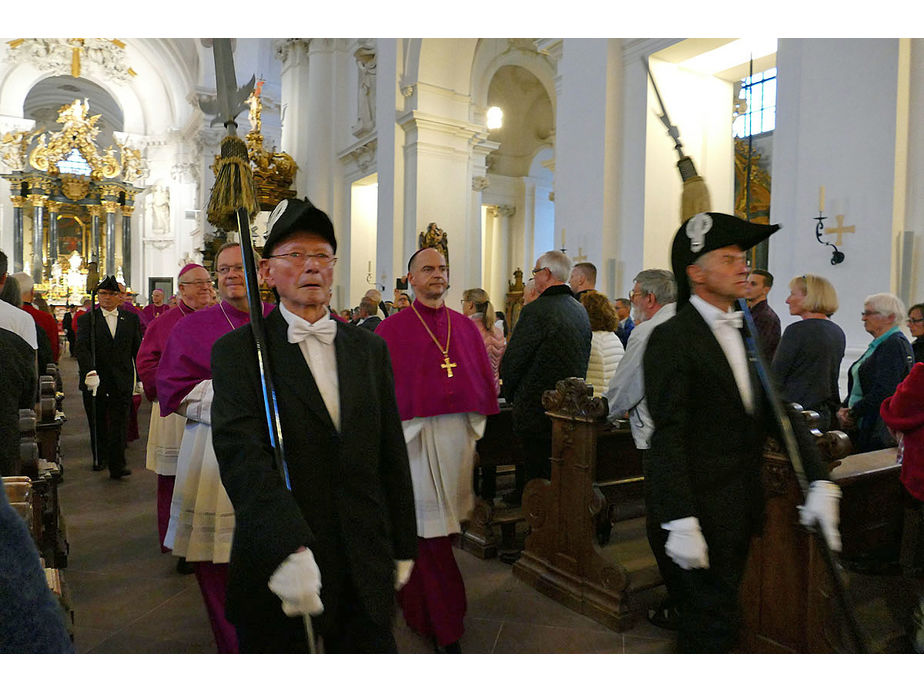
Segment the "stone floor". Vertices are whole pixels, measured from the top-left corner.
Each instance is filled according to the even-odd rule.
[[[60,494],[70,551],[65,576],[75,614],[75,646],[79,653],[108,654],[214,654],[214,641],[195,577],[176,573],[176,558],[159,550],[155,513],[155,475],[143,467],[150,406],[144,401],[139,412],[141,438],[129,443],[127,455],[132,475],[123,481],[111,481],[106,472],[92,473],[87,425],[76,384],[76,361],[67,356],[61,358],[68,422],[64,425],[61,443],[65,472]],[[663,597],[663,586],[637,593],[631,605],[635,625],[627,631],[619,634],[543,596],[513,576],[510,566],[496,559],[481,560],[463,550],[455,551],[466,585],[468,607],[461,647],[466,654],[525,654],[672,653],[675,634],[649,625],[643,614]],[[910,641],[899,632],[910,617],[912,588],[899,576],[875,577],[852,575],[851,588],[861,622],[877,640],[873,651],[895,653],[910,652]],[[429,642],[410,631],[399,614],[394,627],[400,653],[423,654],[433,652]]]
[[[156,476],[143,466],[150,405],[145,401],[139,410],[140,438],[128,444],[127,459],[133,475],[122,481],[111,481],[105,471],[92,473],[87,424],[76,385],[76,361],[65,355],[60,362],[66,394],[65,409],[69,419],[63,428],[61,443],[65,472],[60,494],[70,551],[65,576],[75,614],[75,643],[78,653],[215,653],[214,641],[195,577],[176,573],[176,558],[159,550],[155,514]],[[674,634],[649,625],[643,615],[649,604],[660,600],[662,587],[640,594],[636,603],[637,625],[625,633],[617,633],[543,596],[513,576],[510,566],[496,559],[482,560],[462,550],[455,551],[466,585],[468,606],[461,648],[469,654],[507,653],[667,653],[673,649]],[[409,630],[399,615],[394,626],[400,653],[432,653],[431,644]]]

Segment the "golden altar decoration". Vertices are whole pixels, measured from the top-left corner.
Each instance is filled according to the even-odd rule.
[[[14,213],[13,271],[28,271],[49,302],[77,302],[85,290],[87,267],[94,262],[107,274],[116,274],[121,266],[127,285],[130,281],[131,220],[135,197],[143,189],[135,186],[147,176],[147,165],[140,151],[120,141],[101,150],[98,144],[100,114],[91,114],[88,99],[77,99],[59,109],[56,121],[62,127],[54,131],[39,129],[4,133],[0,139],[0,157],[13,171],[1,176],[9,181]],[[122,235],[116,232],[116,215],[122,216]],[[31,222],[31,235],[25,235],[27,222]]]

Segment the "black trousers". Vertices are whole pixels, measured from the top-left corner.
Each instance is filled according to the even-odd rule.
[[[319,628],[318,619],[312,619],[318,646],[327,654],[392,654],[398,652],[393,633],[392,618],[383,624],[372,620],[366,612],[354,588],[350,584],[339,600],[339,605],[336,612],[324,611],[323,628]],[[266,618],[254,623],[236,625],[240,653],[267,654],[295,654],[308,652],[307,634],[302,617],[286,617],[280,607],[278,613],[268,614]]]
[[[98,391],[95,399],[90,393],[85,391],[82,396],[91,434],[91,445],[94,456],[94,463],[108,468],[111,474],[118,474],[126,467],[125,450],[127,442],[127,427],[132,402],[131,397]]]
[[[662,578],[666,587],[670,604],[678,609],[682,608],[683,600],[684,582],[682,576],[683,570],[665,553],[665,546],[669,532],[661,528],[660,524],[650,512],[646,516],[646,532],[650,547],[655,558]],[[647,477],[648,450],[640,450],[644,472]],[[652,504],[649,497],[649,488],[646,484],[646,507],[651,508]]]

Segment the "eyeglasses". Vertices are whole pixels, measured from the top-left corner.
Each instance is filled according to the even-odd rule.
[[[539,267],[537,268],[533,268],[530,273],[534,276],[535,276],[540,272],[549,269],[546,267]]]
[[[285,259],[293,264],[301,263],[306,264],[310,261],[315,261],[320,267],[327,267],[336,264],[337,257],[326,254],[309,254],[295,251],[288,253],[266,256],[267,259],[272,258],[276,258]]]
[[[191,285],[200,287],[207,286],[211,285],[211,280],[198,280],[196,281],[191,281],[179,282],[180,285]]]
[[[879,314],[879,312],[877,311],[865,310],[861,313],[861,317],[868,317],[870,316]]]
[[[924,318],[908,318],[907,321],[908,324],[919,324],[924,323]]]
[[[641,290],[636,290],[634,289],[629,293],[628,298],[631,300],[635,298],[636,297],[641,297],[647,294],[645,292]]]
[[[232,271],[238,272],[242,272],[244,268],[242,264],[227,266],[222,266],[217,268],[216,273],[221,276],[224,276],[228,274]]]

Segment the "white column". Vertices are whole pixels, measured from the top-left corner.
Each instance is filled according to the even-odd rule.
[[[406,270],[402,234],[404,210],[404,163],[403,158],[404,130],[396,123],[394,114],[398,112],[399,101],[403,103],[403,97],[400,92],[398,62],[404,39],[379,39],[377,41],[376,102],[376,130],[377,136],[376,165],[378,173],[378,205],[376,247],[375,280],[386,296],[390,296],[395,285],[395,278],[404,275]]]
[[[281,150],[290,154],[299,166],[295,182],[298,197],[302,197],[308,194],[308,175],[306,164],[309,160],[309,129],[305,121],[306,115],[309,111],[309,80],[308,39],[283,39],[274,44],[277,59],[282,63],[280,75],[281,87]]]

